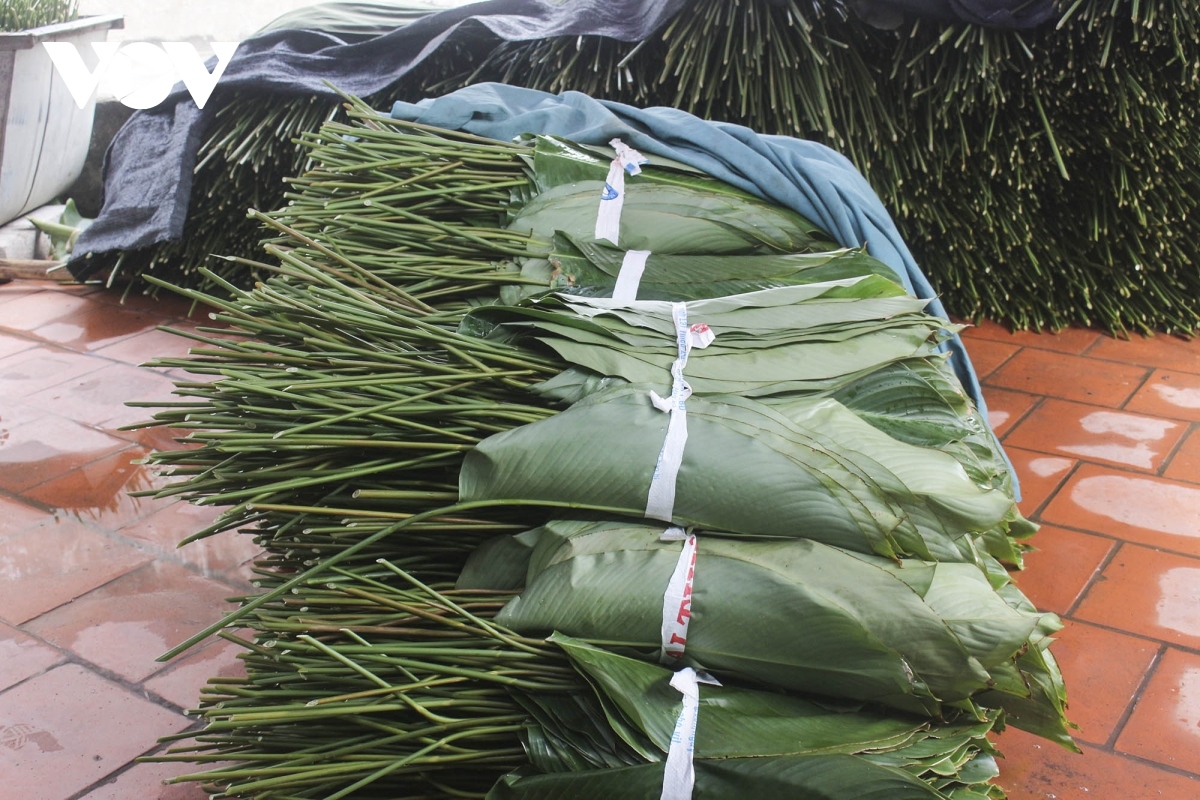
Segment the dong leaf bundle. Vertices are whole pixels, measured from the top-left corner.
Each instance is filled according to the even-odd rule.
[[[207,725],[195,743],[163,757],[212,767],[189,777],[233,798],[640,796],[661,789],[682,702],[655,650],[664,575],[678,555],[643,518],[668,417],[653,406],[649,392],[670,392],[674,317],[680,306],[711,321],[716,338],[683,369],[697,393],[687,401],[690,431],[672,521],[700,531],[695,648],[686,657],[722,683],[700,687],[695,796],[738,796],[749,792],[974,800],[996,795],[989,733],[1011,723],[1067,746],[1062,678],[1047,648],[1058,621],[1032,608],[1006,577],[1032,527],[1018,514],[998,447],[936,349],[953,325],[930,316],[865,252],[835,248],[812,222],[678,165],[650,162],[629,185],[618,248],[593,236],[603,153],[537,134],[507,144],[390,119],[350,101],[351,124],[332,122],[303,141],[313,165],[295,179],[287,207],[263,215],[265,259],[248,264],[271,276],[249,290],[221,282],[230,298],[180,289],[215,309],[190,356],[157,363],[198,373],[155,418],[194,446],[151,456],[176,481],[158,493],[225,507],[224,515],[193,538],[241,527],[267,550],[255,573],[260,592],[177,650],[218,631],[245,646],[246,680],[213,680],[200,705]],[[655,299],[615,302],[609,295],[632,243],[661,247],[647,272]],[[740,642],[766,606],[780,623],[807,618],[812,640]],[[653,206],[691,232],[682,238],[648,212]],[[575,213],[543,198],[580,196]],[[698,263],[695,286],[678,277]],[[685,197],[703,197],[692,220]],[[248,629],[252,642],[221,629]]]
[[[782,688],[881,703],[910,713],[937,714],[941,703],[959,703],[988,690],[1029,698],[1031,689],[1012,671],[1015,661],[1028,649],[1044,649],[1059,624],[1055,617],[1008,605],[980,570],[971,565],[905,560],[901,563],[847,552],[806,539],[749,542],[701,533],[686,648],[679,662]],[[553,631],[592,638],[657,655],[664,590],[678,559],[679,545],[659,540],[663,527],[613,522],[556,521],[505,542],[493,543],[470,560],[458,582],[460,589],[514,583],[526,589],[497,615],[498,622],[527,635]],[[524,576],[505,575],[520,565],[518,557],[496,558],[496,548],[523,548],[528,565]],[[1066,739],[1062,727],[1051,735]]]
[[[525,638],[494,621],[496,611],[510,595],[429,587],[409,577],[402,587],[381,582],[408,574],[385,560],[373,570],[331,572],[326,586],[310,584],[289,598],[255,612],[254,627],[263,634],[257,644],[228,636],[245,647],[246,678],[215,679],[204,691],[199,712],[208,724],[198,743],[149,760],[212,763],[212,769],[173,780],[198,780],[230,797],[453,796],[464,793],[508,797],[560,784],[559,792],[607,791],[634,797],[656,778],[662,786],[662,767],[681,702],[668,669],[617,654],[569,637]],[[704,723],[698,730],[695,757],[701,786],[734,783],[797,793],[821,787],[837,796],[862,796],[885,789],[897,797],[942,799],[955,790],[974,788],[985,793],[996,771],[993,749],[985,737],[997,718],[951,713],[952,722],[891,715],[850,703],[833,705],[804,697],[730,685],[706,688],[699,704]]]

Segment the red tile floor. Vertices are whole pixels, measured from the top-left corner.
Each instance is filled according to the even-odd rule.
[[[120,431],[145,413],[122,405],[124,400],[169,398],[172,375],[135,366],[152,356],[183,354],[189,342],[154,330],[156,325],[195,326],[179,302],[128,302],[99,290],[24,283],[0,288],[0,796],[32,800],[189,800],[203,796],[195,787],[159,785],[181,768],[132,761],[156,750],[157,737],[188,729],[187,709],[208,676],[237,669],[230,646],[211,644],[170,665],[154,658],[220,614],[226,598],[246,591],[247,562],[256,554],[246,537],[226,534],[176,550],[173,545],[213,516],[213,512],[171,502],[130,499],[125,492],[158,485],[158,479],[132,461],[169,442],[161,432]],[[1074,328],[1059,335],[1013,334],[991,323],[967,330],[968,347],[984,382],[993,421],[1024,484],[1023,511],[1044,525],[1019,583],[1034,602],[1063,616],[1067,626],[1054,648],[1068,680],[1082,757],[1013,730],[1001,736],[1003,782],[1014,800],[1200,799],[1200,343],[1165,337],[1124,341]]]

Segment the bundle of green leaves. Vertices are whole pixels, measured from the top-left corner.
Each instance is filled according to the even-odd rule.
[[[595,224],[608,154],[542,136],[504,144],[390,119],[351,102],[352,124],[330,123],[304,141],[312,162],[282,211],[255,217],[268,228],[269,279],[248,290],[225,284],[233,299],[182,290],[217,309],[190,357],[157,362],[201,374],[152,423],[186,430],[190,448],[151,456],[178,480],[159,494],[228,507],[200,536],[243,527],[268,551],[257,571],[262,592],[173,652],[223,629],[248,628],[246,681],[214,680],[199,709],[209,723],[196,744],[167,758],[223,766],[191,776],[229,797],[657,797],[682,703],[655,647],[665,585],[679,546],[657,541],[664,527],[641,523],[667,423],[649,393],[670,392],[679,308],[710,321],[715,339],[675,377],[693,382],[688,438],[669,522],[702,531],[695,581],[695,632],[685,662],[710,670],[724,686],[700,689],[695,767],[699,796],[818,792],[841,797],[981,798],[998,796],[987,732],[1010,722],[1069,747],[1062,679],[1047,649],[1058,620],[1034,610],[1007,578],[1032,527],[1017,511],[998,446],[935,349],[951,324],[928,316],[867,253],[834,249],[811,222],[686,168],[652,161],[628,179],[617,249],[595,239]],[[664,300],[610,300],[626,252],[645,246],[648,289]],[[767,604],[791,631],[765,636]],[[698,281],[682,279],[694,259]]]
[[[198,743],[150,760],[213,764],[212,770],[175,779],[203,781],[217,796],[236,797],[528,797],[658,797],[680,702],[669,669],[612,652],[567,636],[524,637],[495,622],[495,613],[512,595],[429,587],[385,560],[375,576],[332,569],[327,586],[311,586],[255,613],[253,627],[268,637],[256,644],[225,635],[246,648],[247,677],[213,681],[204,692],[199,712],[208,724]],[[945,720],[890,714],[857,703],[828,701],[732,685],[705,688],[694,754],[699,795],[730,797],[753,790],[792,797],[798,792],[819,792],[822,796],[968,800],[1000,796],[987,782],[996,776],[995,752],[985,735],[999,723],[995,715],[972,715],[949,708]],[[383,582],[384,575],[409,577],[404,588]]]

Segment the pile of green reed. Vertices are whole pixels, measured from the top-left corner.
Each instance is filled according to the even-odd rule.
[[[159,409],[152,424],[178,428],[191,448],[154,453],[150,460],[175,481],[159,494],[225,508],[219,519],[191,538],[250,527],[273,556],[272,569],[264,571],[264,583],[344,553],[357,565],[397,551],[377,540],[403,521],[406,558],[397,563],[432,579],[453,580],[470,550],[487,536],[524,529],[498,515],[411,520],[413,516],[451,505],[457,497],[457,475],[464,454],[491,434],[552,415],[549,402],[515,392],[558,373],[560,366],[531,354],[456,332],[464,311],[482,298],[495,298],[500,285],[522,283],[519,273],[501,271],[496,262],[524,252],[528,239],[501,228],[512,189],[528,184],[522,155],[527,148],[424,128],[378,115],[360,103],[349,111],[355,124],[329,123],[304,141],[315,166],[297,180],[286,209],[269,216],[254,212],[255,221],[280,234],[265,246],[274,263],[232,259],[274,277],[245,290],[208,271],[203,274],[229,298],[187,289],[184,294],[211,307],[216,326],[182,334],[197,341],[190,357],[155,362],[191,372],[198,379],[179,383],[174,404],[141,404]]]
[[[201,695],[198,713],[205,722],[204,732],[167,738],[186,743],[149,760],[187,762],[205,769],[174,781],[202,781],[210,791],[233,797],[395,797],[398,790],[421,787],[423,796],[481,797],[501,775],[528,762],[520,737],[529,716],[512,692],[585,694],[587,686],[557,647],[542,640],[524,638],[489,622],[512,595],[454,591],[451,585],[427,586],[390,561],[352,571],[337,568],[256,611],[244,621],[257,633],[254,643],[225,632],[222,636],[242,646],[247,678],[213,678]]]
[[[692,7],[645,41],[630,44],[591,36],[497,45],[493,50],[450,44],[421,69],[370,99],[381,106],[490,79],[552,91],[571,90],[642,105],[670,105],[709,118],[740,122],[762,133],[780,133],[818,139],[847,154],[872,183],[950,311],[965,318],[988,317],[1026,328],[1086,323],[1117,331],[1192,332],[1200,322],[1200,238],[1189,228],[1200,192],[1199,111],[1200,7],[1183,0],[1063,0],[1060,23],[1021,33],[918,20],[891,32],[872,29],[836,0],[694,0]],[[240,218],[245,207],[275,207],[283,192],[283,176],[296,173],[303,157],[287,141],[329,116],[335,105],[323,98],[229,98],[201,154],[184,241],[122,255],[121,274],[152,272],[177,283],[212,286],[197,270],[204,263],[237,284],[248,280],[234,265],[206,262],[209,253],[254,254],[255,229]],[[96,264],[111,269],[111,254]]]

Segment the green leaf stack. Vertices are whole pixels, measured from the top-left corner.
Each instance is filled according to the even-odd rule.
[[[936,350],[952,324],[929,316],[868,253],[834,248],[811,222],[672,163],[652,162],[628,179],[620,247],[654,247],[644,272],[652,299],[614,302],[610,295],[626,253],[593,237],[604,154],[544,136],[504,144],[390,119],[351,99],[348,116],[303,139],[312,162],[278,212],[252,214],[268,233],[263,282],[244,290],[209,272],[231,298],[179,290],[215,310],[189,357],[156,362],[198,374],[148,424],[173,427],[191,447],[150,457],[176,481],[157,494],[226,507],[220,519],[191,538],[242,528],[267,551],[256,570],[260,592],[174,653],[215,632],[245,648],[246,679],[213,679],[196,710],[207,722],[196,742],[157,758],[212,767],[187,777],[228,798],[658,797],[684,702],[670,681],[681,663],[709,670],[722,685],[699,688],[694,797],[793,796],[970,799],[1002,797],[988,732],[1013,724],[1070,748],[1062,680],[1048,647],[1059,621],[1033,608],[1008,578],[1033,527],[1017,511],[1000,450]],[[650,395],[671,390],[680,303],[716,337],[686,361],[688,431],[670,521],[647,521],[647,494],[669,422]],[[698,533],[687,646],[681,659],[659,665],[665,591],[681,548],[659,537],[673,523]]]

